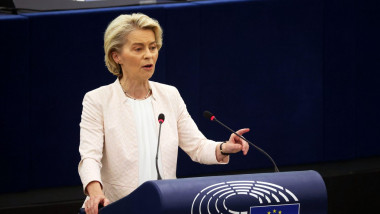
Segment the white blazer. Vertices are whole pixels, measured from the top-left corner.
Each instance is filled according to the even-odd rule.
[[[117,79],[114,83],[91,91],[86,94],[83,101],[83,108],[80,126],[80,143],[79,150],[81,158],[78,168],[84,190],[91,181],[99,181],[103,187],[104,194],[111,202],[115,201],[129,194],[138,187],[139,165],[138,144],[136,128],[131,106]],[[157,118],[160,113],[165,114],[165,121],[162,126],[160,142],[160,153],[162,165],[161,175],[163,179],[172,179],[176,178],[178,146],[188,154],[193,161],[205,164],[217,164],[215,149],[219,142],[208,140],[199,130],[186,109],[186,105],[175,87],[155,82],[149,81],[152,92],[152,102],[154,114]],[[156,120],[157,132],[160,124]]]

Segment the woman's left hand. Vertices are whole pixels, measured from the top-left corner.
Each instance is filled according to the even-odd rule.
[[[229,155],[223,155],[221,152],[220,145],[222,146],[222,152],[228,154],[237,153],[241,151],[242,151],[245,156],[248,153],[249,147],[248,143],[244,140],[243,140],[233,133],[232,135],[231,133],[230,139],[224,143],[220,144],[219,143],[216,147],[216,158],[218,162],[222,162],[227,163],[229,159]],[[237,131],[236,133],[242,136],[245,133],[250,132],[249,128],[245,128]]]
[[[249,144],[244,140],[243,140],[236,135],[232,133],[230,137],[229,141],[228,141],[222,145],[222,149],[223,153],[236,153],[242,151],[245,156],[248,152],[249,148]],[[243,134],[248,132],[250,131],[249,128],[246,128],[236,131],[236,133],[242,136]]]

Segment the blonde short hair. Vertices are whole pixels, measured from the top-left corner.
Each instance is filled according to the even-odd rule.
[[[108,26],[105,32],[104,39],[105,63],[109,71],[113,74],[119,77],[123,76],[122,75],[121,66],[113,60],[112,53],[115,51],[120,53],[122,47],[126,42],[125,37],[131,32],[136,29],[149,29],[154,32],[158,50],[162,47],[162,29],[159,24],[157,20],[151,18],[144,14],[138,13],[134,13],[130,15],[121,15],[114,19]]]

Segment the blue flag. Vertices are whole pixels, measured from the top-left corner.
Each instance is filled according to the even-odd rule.
[[[287,204],[277,205],[263,206],[259,206],[251,207],[250,210],[250,214],[299,214],[300,206],[300,204],[296,203],[298,204]]]

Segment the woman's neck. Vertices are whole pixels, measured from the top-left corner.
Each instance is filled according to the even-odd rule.
[[[124,92],[127,96],[133,99],[145,99],[150,95],[150,91],[149,84],[148,80],[142,81],[134,80],[127,78],[124,75],[119,81]]]

